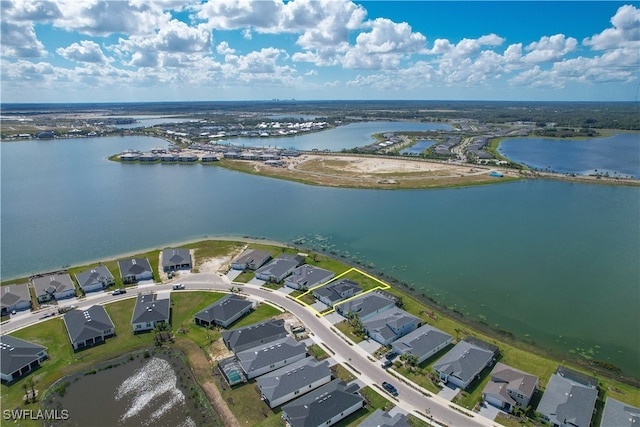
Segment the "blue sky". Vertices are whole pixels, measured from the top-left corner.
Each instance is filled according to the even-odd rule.
[[[342,0],[183,0],[1,0],[1,102],[85,102],[301,99],[550,100],[573,101],[639,101],[640,11],[637,2],[555,1],[373,1],[357,2]]]

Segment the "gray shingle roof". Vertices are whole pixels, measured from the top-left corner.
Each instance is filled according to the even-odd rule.
[[[392,308],[370,318],[362,323],[363,325],[371,335],[374,331],[380,334],[385,338],[391,338],[397,335],[394,329],[397,330],[410,323],[418,322],[416,324],[421,324],[421,319],[397,307],[392,307]]]
[[[403,349],[403,353],[411,354],[419,358],[424,355],[431,353],[432,351],[452,338],[451,336],[430,325],[426,324],[403,337],[400,338],[393,343],[394,347],[398,347],[399,349]]]
[[[361,296],[342,303],[338,305],[339,311],[346,314],[351,313],[358,315],[361,319],[387,306],[392,307],[396,302],[392,299],[379,292],[371,292]]]
[[[201,311],[195,314],[195,317],[206,322],[210,322],[217,321],[225,323],[238,313],[250,306],[252,306],[252,302],[234,294],[229,294],[205,308]]]
[[[258,267],[262,266],[271,256],[270,252],[264,250],[252,249],[247,249],[238,257],[233,261],[233,263],[245,265],[254,264]]]
[[[0,368],[2,373],[8,375],[25,366],[34,361],[38,360],[37,354],[46,349],[45,347],[8,335],[0,336]]]
[[[241,351],[247,349],[285,337],[287,333],[284,326],[284,320],[280,319],[271,319],[264,322],[249,325],[245,327],[222,332],[222,338],[226,345],[234,352]]]
[[[491,373],[491,380],[489,384],[494,383],[500,383],[505,384],[505,389],[517,391],[525,396],[529,397],[533,396],[538,380],[536,376],[527,373],[502,363],[497,363]]]
[[[362,397],[357,393],[351,391],[351,387],[347,387],[346,383],[338,379],[335,379],[327,384],[309,393],[282,407],[282,411],[286,416],[292,427],[301,427],[322,425],[328,420],[332,418],[358,403],[364,401]]]
[[[170,299],[164,299],[156,300],[156,294],[140,294],[137,298],[132,318],[132,324],[147,322],[166,321],[169,319],[170,307]]]
[[[295,257],[288,254],[283,254],[256,270],[256,274],[261,274],[270,276],[275,277],[279,277],[285,274],[293,268],[297,267],[300,264],[301,260]]]
[[[118,260],[118,263],[121,275],[124,277],[132,275],[138,275],[145,272],[152,272],[149,262],[146,258],[133,258],[131,259]]]
[[[306,353],[306,345],[302,342],[298,342],[289,336],[278,340],[236,353],[239,362],[243,369],[248,375],[253,372],[277,363],[282,361],[288,358],[292,358]]]
[[[363,291],[360,285],[354,281],[347,279],[341,279],[316,289],[313,292],[314,295],[327,299],[333,304],[345,298],[341,295],[349,295],[349,293],[357,293]]]
[[[76,274],[76,278],[80,287],[83,288],[88,285],[95,283],[97,281],[103,283],[111,283],[115,280],[113,276],[106,266],[97,266]]]
[[[257,378],[257,383],[262,395],[266,397],[270,402],[275,401],[293,392],[309,385],[331,375],[328,361],[319,362],[314,357],[308,357],[261,376]]]
[[[66,273],[61,274],[51,274],[33,278],[32,281],[36,290],[37,297],[46,294],[51,294],[60,293],[75,288],[70,275]]]
[[[13,285],[2,286],[0,292],[1,292],[0,301],[2,307],[9,307],[23,301],[30,301],[30,296],[28,286],[25,282],[25,284],[11,284]]]
[[[189,250],[185,249],[178,248],[176,249],[167,249],[163,250],[162,255],[162,263],[163,267],[169,267],[179,265],[187,264],[191,265],[191,256]]]
[[[598,392],[595,386],[582,384],[569,377],[564,376],[559,373],[554,373],[551,377],[548,383],[541,400],[536,410],[547,417],[555,424],[571,423],[576,426],[581,427],[588,427],[590,424]]]
[[[636,427],[640,425],[640,408],[629,405],[609,397],[606,401],[601,423],[601,427]]]
[[[114,325],[104,307],[99,305],[95,305],[85,310],[72,310],[66,313],[63,318],[71,341],[73,343],[85,342],[87,339],[102,336],[104,331],[109,329],[114,330]]]
[[[433,365],[434,370],[459,378],[466,383],[470,382],[479,370],[488,364],[494,355],[491,351],[478,347],[466,341],[461,341],[448,352]]]
[[[314,266],[306,264],[300,266],[293,270],[292,274],[287,278],[287,282],[295,283],[298,286],[304,288],[317,284],[321,284],[329,280],[335,276],[333,272]]]
[[[364,420],[360,425],[364,427],[368,426],[373,427],[410,427],[410,424],[408,423],[406,415],[398,413],[392,417],[388,411],[383,411],[382,409],[378,409]]]

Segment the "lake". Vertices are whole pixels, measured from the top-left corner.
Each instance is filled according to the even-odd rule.
[[[510,159],[538,170],[547,170],[562,173],[571,173],[584,175],[593,174],[606,174],[610,176],[631,177],[640,178],[640,134],[634,133],[627,133],[604,138],[581,139],[575,140],[539,138],[527,138],[507,139],[501,142],[498,150],[501,154]]]
[[[525,180],[504,184],[456,189],[391,191],[325,188],[240,173],[206,165],[123,164],[107,161],[108,156],[128,148],[144,150],[167,145],[165,141],[144,137],[112,137],[108,138],[2,143],[1,239],[3,280],[52,270],[189,240],[227,236],[261,237],[284,242],[303,239],[306,246],[339,254],[403,281],[470,318],[513,333],[519,338],[534,341],[538,347],[564,355],[582,353],[620,366],[627,372],[640,377],[640,263],[640,189],[633,187],[594,185],[545,180]],[[380,125],[374,122],[371,128],[358,124],[363,139]],[[344,145],[345,135],[333,131]],[[318,148],[325,137],[319,132]]]

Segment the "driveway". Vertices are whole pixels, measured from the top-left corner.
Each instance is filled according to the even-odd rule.
[[[482,416],[491,420],[495,420],[496,417],[498,413],[502,412],[504,412],[499,409],[485,402],[481,405],[479,413]]]
[[[454,386],[450,384],[445,384],[445,385],[442,389],[438,394],[438,396],[443,398],[449,401],[451,401],[456,397],[460,390],[459,388]]]
[[[367,353],[372,354],[381,347],[381,344],[371,339],[367,339],[369,340],[364,340],[357,344],[361,347],[361,348],[365,350]]]
[[[344,320],[345,320],[345,318],[335,312],[333,312],[329,314],[325,316],[324,316],[330,323],[335,325],[335,324],[339,323]]]
[[[264,285],[265,281],[254,277],[248,282],[246,283],[253,285],[260,286]]]
[[[230,269],[226,274],[227,278],[231,281],[232,281],[242,273],[242,270],[238,270]]]

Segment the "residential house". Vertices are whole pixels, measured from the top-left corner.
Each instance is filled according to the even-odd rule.
[[[315,289],[312,292],[315,298],[330,307],[343,300],[362,292],[361,286],[356,282],[349,279],[341,279],[336,281]]]
[[[358,384],[353,384],[349,386],[341,380],[336,379],[328,383],[282,407],[282,417],[287,425],[293,427],[330,426],[345,418],[355,412],[364,407],[364,399],[358,392]]]
[[[305,358],[307,354],[306,351],[306,345],[302,342],[298,342],[289,336],[257,347],[241,351],[235,354],[248,380]]]
[[[179,270],[190,270],[192,267],[192,261],[190,251],[187,249],[176,248],[178,249],[166,249],[162,251],[162,267],[164,272],[167,272]]]
[[[589,427],[594,413],[598,393],[597,386],[598,382],[596,378],[575,371],[559,365],[556,371],[551,377],[536,410],[554,427]]]
[[[397,307],[392,308],[367,319],[367,320],[361,323],[367,332],[368,336],[377,342],[385,346],[415,330],[421,325],[422,321],[421,319]]]
[[[40,345],[36,344],[8,335],[0,336],[0,379],[5,382],[11,382],[28,373],[38,368],[43,360],[48,357],[47,349]]]
[[[603,427],[636,427],[640,425],[640,408],[629,405],[609,397],[606,400],[600,426]]]
[[[19,311],[29,309],[31,308],[31,298],[28,286],[25,282],[24,284],[13,284],[0,287],[0,299],[1,313],[3,316],[9,314],[14,310]]]
[[[254,305],[251,301],[234,294],[229,294],[220,299],[194,315],[195,323],[201,326],[208,327],[213,325],[217,325],[222,327],[227,328],[234,322],[252,310]]]
[[[426,360],[450,344],[452,340],[452,336],[439,330],[430,325],[426,324],[414,331],[398,339],[392,343],[392,350],[399,354],[405,354],[417,357],[417,363],[419,364]]]
[[[262,280],[277,283],[282,281],[297,267],[304,261],[304,257],[300,255],[282,254],[265,265],[256,270],[255,277]]]
[[[498,348],[490,344],[472,337],[468,337],[461,341],[435,363],[433,368],[443,382],[449,382],[460,388],[465,389],[469,386],[474,379],[477,378],[484,369],[492,364],[498,353]]]
[[[392,296],[384,292],[378,291],[373,291],[336,305],[336,311],[342,316],[347,317],[350,315],[355,315],[363,322],[374,316],[395,306],[397,300]]]
[[[285,278],[285,285],[291,288],[299,290],[304,290],[309,289],[327,282],[335,276],[335,273],[321,268],[306,264],[304,264],[294,269],[289,277]]]
[[[85,294],[91,292],[102,290],[114,284],[115,281],[113,276],[106,266],[100,265],[81,272],[76,274],[76,279],[80,287]]]
[[[497,363],[491,373],[491,377],[490,381],[485,387],[483,391],[483,399],[488,403],[510,413],[516,407],[526,408],[529,404],[538,384],[538,377],[511,367],[502,363]]]
[[[269,320],[240,328],[222,332],[222,338],[224,343],[229,349],[235,353],[265,344],[286,337],[287,333],[285,329],[285,322],[281,319],[269,319]]]
[[[243,270],[247,269],[251,270],[255,270],[259,268],[271,259],[271,255],[268,251],[256,249],[247,249],[238,257],[232,261],[231,265],[233,269],[239,270]]]
[[[327,361],[320,362],[312,357],[308,357],[258,377],[256,381],[262,397],[265,402],[270,408],[274,408],[317,388],[331,381],[331,372]]]
[[[411,427],[405,414],[397,413],[393,416],[390,415],[389,411],[384,411],[381,409],[377,409],[360,424],[361,426],[382,427]]]
[[[32,283],[35,289],[38,302],[42,303],[52,300],[59,300],[76,296],[75,295],[75,287],[71,277],[68,273],[55,273],[51,274],[38,276],[32,278]]]
[[[151,267],[147,258],[133,258],[131,259],[117,260],[121,278],[124,284],[136,283],[140,281],[153,279],[153,273]]]
[[[72,310],[64,314],[63,319],[72,345],[75,350],[79,350],[96,344],[103,343],[105,339],[115,334],[115,327],[104,307],[99,305],[94,305],[86,310]]]
[[[148,330],[152,330],[160,323],[169,323],[170,315],[170,299],[158,299],[156,294],[148,293],[150,294],[138,294],[131,321],[134,333]]]

